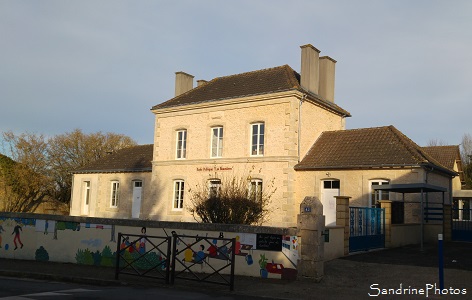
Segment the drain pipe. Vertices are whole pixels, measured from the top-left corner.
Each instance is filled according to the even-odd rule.
[[[300,153],[301,155],[301,148],[300,144],[301,136],[301,110],[303,102],[306,99],[307,95],[305,94],[303,94],[299,102],[299,108],[298,125],[298,143],[297,141],[298,147],[298,162],[302,161],[301,160]]]

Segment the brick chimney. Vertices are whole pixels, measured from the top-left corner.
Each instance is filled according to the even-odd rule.
[[[175,85],[175,96],[178,96],[192,89],[193,89],[193,80],[194,76],[191,75],[180,71],[181,72],[176,72]]]
[[[319,55],[320,51],[310,44],[300,46],[301,50],[301,80],[301,87],[313,93],[318,94],[319,92],[319,73],[320,69],[319,62]]]
[[[319,71],[320,78],[319,83],[319,95],[329,101],[334,103],[335,79],[335,67],[336,61],[328,56],[322,56],[319,61],[320,66]]]

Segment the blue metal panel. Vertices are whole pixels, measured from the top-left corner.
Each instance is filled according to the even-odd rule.
[[[385,248],[385,209],[381,208],[359,207],[350,207],[350,231],[349,248],[350,252],[363,251],[371,249],[381,248]]]

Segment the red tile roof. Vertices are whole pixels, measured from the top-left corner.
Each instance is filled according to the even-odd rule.
[[[447,173],[455,173],[444,166],[443,166],[436,160],[415,143],[393,126],[323,132],[300,163],[295,166],[295,170],[310,170],[366,168],[393,167],[398,167],[428,165],[436,167]]]
[[[308,92],[300,86],[300,75],[287,64],[282,66],[216,78],[187,92],[173,98],[160,104],[154,106],[151,110],[209,102],[212,102],[249,96],[267,94],[292,90],[298,90],[304,93],[308,94],[309,99],[324,107],[344,116],[351,116],[350,113],[333,103],[317,95]]]

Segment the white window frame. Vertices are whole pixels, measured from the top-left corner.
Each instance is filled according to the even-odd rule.
[[[213,158],[218,158],[222,157],[223,143],[223,126],[216,126],[211,128],[211,143],[210,156]]]
[[[259,199],[261,202],[262,200],[263,180],[261,179],[255,178],[250,180],[248,191],[249,196],[252,200],[257,194]],[[255,192],[254,190],[255,187]]]
[[[176,159],[186,159],[187,155],[187,130],[185,129],[181,129],[176,131]]]
[[[120,185],[119,181],[111,181],[111,188],[110,203],[110,207],[115,208],[119,207],[118,206],[119,196],[120,189]]]
[[[221,188],[221,180],[216,178],[212,179],[211,178],[208,182],[209,192],[209,197],[211,197],[213,195],[218,196],[219,192]]]
[[[90,203],[91,189],[91,182],[89,181],[84,181],[84,191],[83,189],[84,195],[84,203],[87,207]]]
[[[185,191],[185,181],[183,180],[174,180],[173,185],[173,191],[172,206],[172,210],[176,211],[180,211],[183,210],[184,199]]]
[[[369,196],[369,203],[370,207],[375,207],[378,200],[389,200],[390,198],[390,193],[387,191],[376,191],[371,187],[374,185],[386,185],[390,184],[390,181],[386,179],[374,179],[369,181],[369,187],[370,191]],[[387,195],[386,199],[380,199],[379,195]]]
[[[263,122],[258,122],[256,123],[252,123],[251,126],[250,155],[253,156],[263,156],[264,154],[264,143],[265,127],[265,123]],[[262,135],[261,132],[261,127],[262,129]]]

